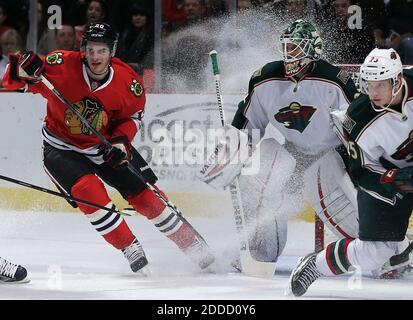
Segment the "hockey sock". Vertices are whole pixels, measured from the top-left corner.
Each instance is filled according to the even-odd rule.
[[[168,207],[149,189],[148,188],[136,195],[129,197],[128,201],[133,206],[135,210],[146,216],[158,229],[162,233],[175,243],[180,249],[185,248],[192,244],[195,238],[194,232],[190,229],[188,225],[183,222],[175,212]],[[160,192],[166,197],[159,189],[156,189]]]
[[[89,218],[92,225],[105,240],[116,248],[118,249],[122,249],[130,245],[135,238],[122,216],[114,212],[110,212],[83,204],[78,203],[80,210]],[[92,202],[103,206],[115,208],[110,199],[102,182],[97,176],[90,174],[81,177],[71,189],[71,193],[74,197]]]
[[[342,274],[348,272],[351,265],[348,258],[348,247],[355,239],[342,239],[335,242],[329,244],[324,250],[317,254],[316,263],[317,269],[324,275],[330,276]]]

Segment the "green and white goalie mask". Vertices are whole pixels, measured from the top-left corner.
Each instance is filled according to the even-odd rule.
[[[370,96],[370,100],[374,96],[374,92],[378,92],[391,91],[391,97],[389,102],[383,106],[378,106],[375,104],[373,99],[372,104],[373,109],[379,112],[390,107],[395,98],[402,88],[403,86],[400,82],[401,76],[403,72],[403,68],[400,57],[394,49],[380,49],[374,48],[365,59],[360,69],[359,85],[361,92]]]
[[[323,45],[320,35],[315,28],[310,22],[301,19],[294,21],[291,25],[284,29],[280,38],[281,46],[285,68],[285,74],[288,78],[298,74],[310,63],[320,59],[322,53]]]

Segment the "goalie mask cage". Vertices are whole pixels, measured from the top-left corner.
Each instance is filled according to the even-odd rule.
[[[315,217],[315,251],[320,251],[329,243],[333,241],[337,240],[337,237],[330,231],[326,228],[320,218],[314,213]],[[348,72],[355,83],[358,90],[359,90],[359,71],[361,65],[351,64],[340,64],[336,66]],[[413,214],[409,220],[409,225],[407,233],[408,238],[411,240],[413,239]],[[413,68],[413,65],[404,65],[403,67],[408,69]]]

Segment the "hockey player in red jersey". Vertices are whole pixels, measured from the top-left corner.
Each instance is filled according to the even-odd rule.
[[[202,268],[208,267],[215,259],[204,242],[189,224],[161,201],[128,167],[129,162],[140,171],[147,183],[154,185],[158,179],[144,160],[130,144],[140,127],[145,105],[145,94],[141,79],[128,65],[114,57],[118,36],[108,24],[96,23],[89,25],[83,36],[80,52],[68,51],[54,51],[41,60],[34,52],[12,57],[3,80],[3,86],[9,89],[23,89],[30,92],[39,93],[48,100],[47,111],[42,132],[43,137],[44,169],[59,189],[75,197],[108,207],[114,207],[102,181],[116,189],[136,211],[144,215],[166,236]],[[78,203],[79,208],[89,219],[93,227],[113,246],[122,251],[129,262],[132,270],[136,272],[146,266],[148,262],[141,245],[121,215]],[[50,81],[54,86],[89,122],[96,130],[112,143],[113,148],[107,148],[94,133],[39,80],[42,75]]]

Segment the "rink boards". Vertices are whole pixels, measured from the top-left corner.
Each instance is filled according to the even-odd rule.
[[[206,137],[208,130],[221,127],[215,94],[148,94],[143,124],[133,143],[138,150],[151,166],[159,178],[159,184],[187,216],[220,216],[232,213],[230,197],[227,192],[217,192],[199,181],[195,175],[199,167],[199,152],[193,161],[194,134],[205,140],[203,147],[206,154]],[[38,94],[1,92],[0,97],[1,110],[0,125],[4,137],[0,141],[0,174],[47,188],[56,190],[43,170],[42,159],[42,142],[41,129],[46,110],[46,100]],[[29,189],[0,180],[0,208],[18,210],[59,211],[76,211],[62,199],[35,190]],[[243,99],[243,95],[224,95],[223,100],[227,119],[232,119],[239,101]],[[109,189],[112,198],[119,208],[127,207],[126,203],[115,190]],[[198,139],[198,145],[204,143]],[[312,219],[310,212],[307,218]],[[165,157],[165,152],[170,154]]]

